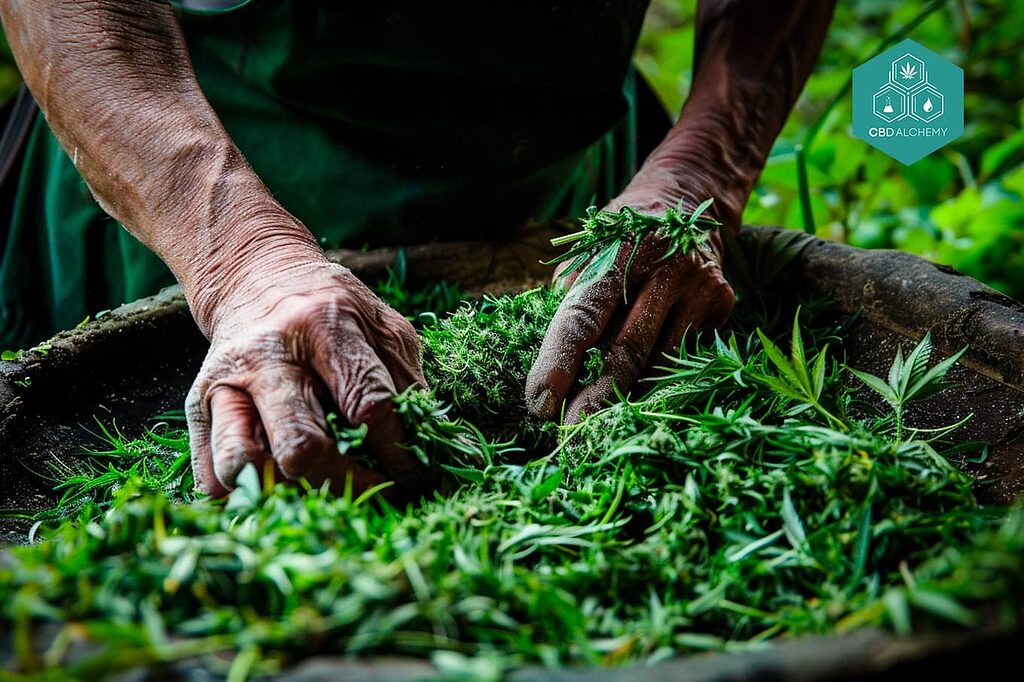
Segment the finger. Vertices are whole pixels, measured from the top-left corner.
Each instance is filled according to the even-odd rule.
[[[283,475],[289,479],[303,478],[317,487],[328,477],[327,472],[340,456],[335,442],[330,433],[322,407],[317,397],[313,377],[295,364],[277,362],[263,367],[249,387],[249,391],[262,423],[273,458]]]
[[[600,409],[614,395],[616,387],[624,391],[630,387],[646,364],[667,317],[679,295],[678,280],[673,277],[661,277],[648,283],[642,288],[613,339],[604,350],[604,372],[594,383],[581,389],[570,401],[566,411],[566,423],[575,423],[584,412],[591,413]]]
[[[226,495],[228,490],[221,485],[214,472],[209,415],[203,396],[204,388],[199,378],[191,388],[186,399],[185,408],[190,441],[191,461],[196,490],[215,498]]]
[[[669,315],[670,322],[666,327],[657,360],[665,356],[676,357],[685,335],[695,332],[705,333],[721,327],[729,317],[734,306],[735,298],[734,292],[718,268],[707,265],[700,284],[690,287],[684,286],[684,295]]]
[[[262,472],[264,463],[272,458],[261,419],[254,402],[246,392],[232,386],[220,385],[210,391],[211,441],[214,474],[221,485],[227,490],[234,489],[238,475],[247,463],[253,463]]]
[[[423,465],[400,445],[405,439],[405,431],[400,417],[395,411],[392,399],[396,392],[396,386],[390,372],[354,324],[340,320],[331,332],[321,332],[330,338],[321,339],[311,359],[312,367],[327,386],[343,417],[352,425],[367,424],[367,445],[380,465],[380,470],[391,479],[402,485],[407,484],[423,474]]]
[[[623,300],[621,270],[616,268],[605,275],[588,282],[578,282],[570,288],[550,323],[537,358],[527,376],[526,393],[527,406],[531,414],[543,419],[553,419],[557,414],[559,406],[574,384],[586,351],[595,345]]]

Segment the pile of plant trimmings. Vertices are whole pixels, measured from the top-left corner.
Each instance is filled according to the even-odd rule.
[[[35,533],[47,539],[9,551],[0,564],[0,605],[22,671],[62,666],[61,675],[89,678],[134,665],[227,651],[206,664],[224,666],[235,680],[314,653],[428,655],[444,669],[490,674],[530,660],[548,665],[653,662],[696,650],[741,648],[780,637],[881,625],[902,634],[925,628],[1016,622],[1024,602],[1024,512],[978,507],[969,479],[947,460],[942,440],[949,430],[922,431],[903,421],[905,405],[936,395],[955,357],[936,362],[928,339],[897,354],[886,378],[854,372],[843,365],[842,329],[820,305],[806,305],[797,318],[754,314],[755,304],[742,302],[726,330],[683,351],[630,397],[571,426],[545,427],[529,420],[523,407],[525,377],[560,294],[539,289],[464,306],[423,326],[424,361],[433,392],[409,391],[395,400],[415,436],[408,447],[447,476],[445,490],[405,509],[393,508],[372,493],[340,495],[272,483],[250,467],[226,501],[178,501],[188,493],[187,440],[179,425],[165,421],[144,439],[129,441],[108,430],[108,450],[63,465],[65,507],[88,500],[74,520]],[[358,447],[359,431],[339,428],[339,449]],[[46,646],[32,636],[46,623],[55,623]],[[93,648],[71,646],[86,637]]]

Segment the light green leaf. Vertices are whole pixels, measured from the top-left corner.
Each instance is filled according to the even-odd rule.
[[[771,362],[784,378],[795,387],[800,387],[801,383],[797,374],[789,361],[778,347],[758,328],[757,332],[764,348],[767,356]]]
[[[948,372],[952,367],[969,348],[965,347],[953,355],[938,363],[922,375],[918,380],[911,384],[906,395],[908,400],[914,399],[918,395],[923,395],[924,389],[930,385],[937,384],[943,380]],[[933,391],[930,395],[934,395]]]
[[[900,379],[900,387],[899,394],[907,398],[909,386],[923,375],[927,368],[931,356],[932,344],[929,331],[907,357]]]
[[[783,527],[788,540],[795,549],[799,549],[805,545],[806,541],[806,534],[803,525],[792,501],[789,488],[784,491],[782,510]]]
[[[791,355],[793,368],[799,380],[800,385],[810,393],[811,391],[811,381],[808,373],[804,346],[799,325],[800,309],[798,308],[794,319],[792,331],[790,355]]]
[[[908,602],[906,596],[905,590],[901,588],[894,588],[885,592],[883,596],[883,600],[891,623],[896,634],[904,637],[912,634],[911,616]]]
[[[922,589],[910,590],[909,597],[912,604],[940,618],[968,627],[974,624],[976,618],[974,613],[946,594],[940,592]]]
[[[534,486],[530,492],[531,500],[535,502],[543,500],[556,490],[561,483],[563,478],[563,468],[558,468],[555,472],[544,478],[541,482]]]
[[[895,357],[888,373],[888,383],[892,388],[894,393],[898,398],[902,396],[902,392],[900,391],[901,379],[904,369],[904,360],[902,350],[902,346],[898,344]]]
[[[895,408],[899,406],[899,401],[893,389],[880,378],[870,373],[860,371],[847,366],[846,369],[852,374],[863,382],[871,389],[878,394],[888,403]]]
[[[821,396],[824,386],[825,375],[828,344],[825,344],[819,352],[815,360],[813,368],[813,394],[816,400]]]
[[[867,563],[868,554],[872,533],[872,509],[870,504],[865,504],[864,508],[861,514],[858,526],[858,531],[854,548],[854,577],[850,583],[856,583],[862,576]]]

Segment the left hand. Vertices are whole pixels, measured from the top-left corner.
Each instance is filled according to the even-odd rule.
[[[585,413],[592,413],[602,408],[618,389],[626,392],[652,359],[652,353],[674,353],[687,332],[714,328],[725,322],[734,304],[734,292],[722,274],[722,236],[715,232],[705,247],[664,259],[665,241],[652,234],[645,236],[626,274],[623,273],[633,245],[623,242],[612,267],[601,276],[587,282],[570,275],[568,291],[548,329],[538,357],[529,374],[525,391],[530,412],[543,419],[557,418],[562,401],[569,398],[564,421],[574,424]],[[682,200],[684,207],[691,210],[706,197],[715,195],[697,178],[685,185],[659,174],[638,175],[607,210],[617,211],[626,205],[640,212],[659,216]],[[576,386],[586,353],[593,346],[602,351],[604,369],[596,381],[585,387]],[[721,221],[722,217],[713,204],[706,214]],[[624,302],[623,290],[629,295]]]

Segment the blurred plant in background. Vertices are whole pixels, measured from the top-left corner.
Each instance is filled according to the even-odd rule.
[[[1024,1],[964,0],[853,0],[839,3],[821,58],[776,145],[744,216],[744,222],[813,229],[819,236],[868,248],[898,248],[953,266],[1018,299],[1024,299],[1024,77]],[[911,166],[904,166],[851,135],[851,98],[847,86],[852,70],[890,42],[897,42],[906,27],[907,35],[965,70],[965,136]],[[677,114],[689,86],[696,0],[653,0],[635,61],[671,113]],[[806,162],[807,188],[804,198],[812,215],[805,215],[798,176],[799,146]]]
[[[900,248],[952,266],[1020,299],[1024,299],[1024,74],[1024,0],[848,0],[840,2],[819,63],[774,149],[744,216],[745,222],[811,228],[820,236],[868,248]],[[910,166],[904,166],[852,136],[849,82],[852,70],[909,28],[907,35],[965,69],[966,103],[964,137]],[[635,60],[671,114],[677,115],[689,86],[696,0],[653,0]],[[5,39],[0,41],[0,99],[6,100],[20,82]],[[801,145],[808,181],[803,194],[798,179],[798,149]]]

